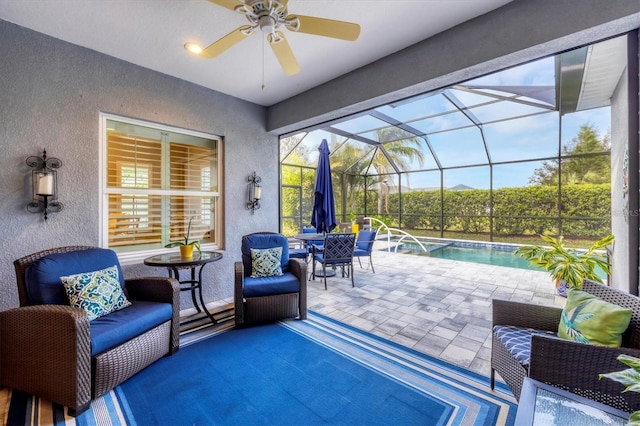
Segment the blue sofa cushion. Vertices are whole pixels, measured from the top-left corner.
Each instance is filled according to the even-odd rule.
[[[531,337],[534,334],[538,334],[556,336],[554,332],[511,326],[494,326],[493,331],[496,337],[505,347],[508,352],[522,365],[528,369],[530,363]]]
[[[132,301],[131,306],[125,308],[108,314],[98,318],[90,322],[91,352],[92,356],[96,355],[113,348],[171,319],[173,314],[171,303],[165,303],[142,301]]]
[[[56,304],[69,305],[69,301],[60,277],[104,269],[116,265],[118,270],[120,285],[124,289],[124,277],[116,254],[113,250],[98,248],[81,250],[64,253],[56,253],[45,256],[33,263],[25,272],[25,280],[29,301],[31,305],[46,304]]]
[[[291,293],[300,291],[300,281],[291,272],[287,272],[280,276],[258,278],[244,277],[244,286],[243,297],[255,297],[282,294]]]
[[[283,273],[289,271],[289,246],[287,238],[284,235],[275,233],[269,233],[267,234],[252,234],[243,236],[241,246],[242,258],[244,269],[244,275],[247,277],[251,275],[252,271],[252,259],[250,249],[264,249],[278,247],[282,247],[281,258],[281,267]]]

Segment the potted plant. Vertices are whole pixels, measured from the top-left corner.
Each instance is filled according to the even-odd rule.
[[[180,247],[181,257],[188,258],[192,258],[194,248],[196,248],[200,254],[201,252],[200,244],[198,240],[190,241],[189,239],[190,235],[190,231],[193,217],[188,221],[188,227],[187,232],[185,236],[182,240],[171,242],[164,246],[167,248]]]
[[[610,234],[594,243],[588,250],[584,251],[565,248],[563,236],[556,238],[546,235],[539,235],[549,246],[524,246],[515,250],[514,254],[529,260],[532,266],[536,266],[546,270],[556,282],[557,293],[566,297],[566,287],[581,288],[584,279],[589,279],[603,284],[602,278],[598,275],[597,270],[601,269],[605,274],[610,275],[609,264],[606,255],[598,251],[613,243],[614,236]]]
[[[626,354],[620,354],[616,359],[631,368],[621,371],[603,374],[598,375],[600,379],[607,378],[618,382],[624,385],[625,389],[621,392],[633,391],[634,392],[640,392],[640,359]],[[634,411],[628,420],[627,426],[640,426],[640,411]]]

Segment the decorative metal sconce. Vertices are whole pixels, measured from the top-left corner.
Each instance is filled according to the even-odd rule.
[[[58,201],[57,180],[57,171],[62,165],[61,159],[53,158],[47,158],[46,150],[43,150],[42,157],[31,156],[26,159],[26,164],[32,168],[32,192],[33,200],[27,204],[27,210],[32,213],[39,213],[44,212],[44,219],[47,220],[49,212],[60,212],[63,208],[63,204]]]
[[[262,188],[259,184],[261,181],[261,177],[258,176],[255,171],[250,175],[248,176],[247,181],[250,183],[247,185],[248,189],[248,196],[247,209],[250,209],[253,215],[256,210],[260,208],[260,202]]]

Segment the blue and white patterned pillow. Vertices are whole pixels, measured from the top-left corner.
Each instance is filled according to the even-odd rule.
[[[101,270],[66,276],[60,278],[65,288],[71,306],[78,307],[84,310],[88,315],[90,321],[107,314],[131,305],[124,294],[120,285],[118,270],[117,266],[116,265]]]
[[[250,249],[252,261],[252,270],[251,277],[257,278],[260,277],[267,277],[283,275],[281,265],[281,261],[282,247],[274,247],[276,248],[260,249]]]

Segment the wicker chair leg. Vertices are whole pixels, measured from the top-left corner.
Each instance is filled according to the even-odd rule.
[[[490,389],[493,390],[494,390],[495,386],[495,369],[491,368],[490,377]]]

